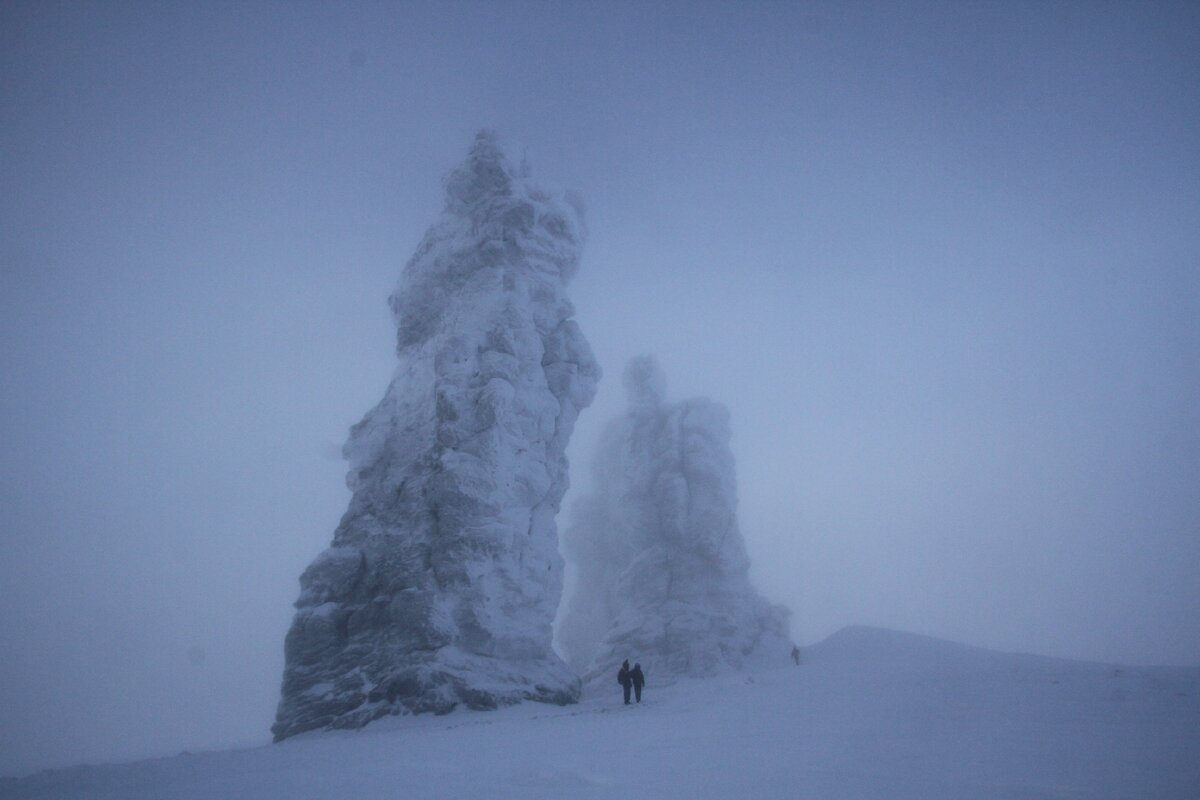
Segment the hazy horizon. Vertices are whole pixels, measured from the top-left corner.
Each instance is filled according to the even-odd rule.
[[[1194,4],[481,4],[6,3],[0,6],[0,402],[5,446],[0,478],[0,641],[0,775],[71,763],[265,742],[279,694],[284,641],[303,568],[329,541],[349,498],[339,451],[349,427],[379,400],[395,365],[386,296],[442,202],[441,177],[463,158],[477,129],[494,128],[526,155],[538,180],[582,195],[590,236],[570,295],[605,376],[568,449],[572,483],[557,524],[570,524],[572,499],[591,486],[591,457],[602,427],[625,407],[619,375],[630,357],[651,352],[665,368],[669,400],[706,395],[730,408],[744,533],[757,589],[793,610],[792,637],[809,644],[850,623],[890,627],[1000,649],[1106,662],[1200,665],[1200,10]]]

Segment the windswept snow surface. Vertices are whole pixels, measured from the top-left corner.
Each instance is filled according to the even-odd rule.
[[[567,704],[578,699],[579,681],[551,649],[553,621],[561,594],[563,562],[558,550],[555,516],[568,483],[565,450],[578,413],[592,401],[600,373],[564,289],[578,267],[584,232],[579,204],[555,198],[530,182],[528,168],[509,159],[494,134],[479,133],[465,161],[447,176],[445,211],[425,235],[389,300],[397,327],[398,367],[382,401],[353,428],[345,447],[352,498],[330,546],[304,571],[295,617],[285,643],[286,663],[274,735],[279,739],[320,727],[355,728],[387,714],[449,711],[456,707],[491,708],[528,699]]]
[[[572,800],[576,798],[812,798],[918,800],[941,798],[1194,800],[1200,796],[1200,668],[1131,668],[994,652],[907,634],[853,627],[805,650],[802,666],[648,687],[643,705],[622,706],[617,683],[568,708],[526,703],[486,714],[466,711],[382,720],[360,731],[322,731],[251,750],[196,754],[130,764],[73,768],[0,783],[0,798],[129,798],[302,800],[306,798],[503,798]]]

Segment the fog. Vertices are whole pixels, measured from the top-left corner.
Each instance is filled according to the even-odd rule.
[[[0,376],[0,775],[76,763],[264,743],[279,695],[284,640],[303,567],[327,544],[349,498],[338,448],[392,377],[394,334],[385,299],[442,200],[441,180],[484,126],[520,142],[538,179],[580,192],[591,235],[570,296],[606,375],[569,448],[574,484],[558,521],[563,528],[604,424],[625,407],[619,373],[630,356],[653,352],[669,376],[671,398],[706,395],[730,408],[743,530],[757,590],[792,609],[792,638],[805,645],[853,622],[893,627],[996,648],[1128,663],[1200,664],[1200,12],[1194,4],[698,4],[691,3],[181,4],[7,2],[0,7]]]

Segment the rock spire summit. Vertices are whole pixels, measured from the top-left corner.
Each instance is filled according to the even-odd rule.
[[[383,715],[495,707],[526,699],[564,704],[578,699],[579,682],[551,649],[551,626],[561,593],[563,563],[557,548],[556,514],[568,481],[565,449],[577,415],[594,397],[599,371],[564,289],[578,267],[584,231],[579,205],[555,198],[532,183],[526,165],[514,166],[494,132],[482,131],[464,161],[445,178],[445,211],[426,233],[388,301],[396,323],[398,365],[381,402],[353,427],[344,448],[352,498],[328,548],[304,571],[293,623],[286,639],[282,696],[273,730],[277,740],[311,729],[357,727]]]

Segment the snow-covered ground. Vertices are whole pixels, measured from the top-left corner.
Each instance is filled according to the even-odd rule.
[[[587,695],[579,706],[559,707],[528,703],[498,711],[383,719],[361,730],[305,734],[277,745],[116,765],[85,766],[0,781],[2,798],[407,798],[886,798],[893,800],[943,798],[1200,798],[1200,668],[1122,667],[1001,653],[879,629],[851,628],[805,650],[803,664],[753,674],[659,686],[651,674],[642,706],[622,706],[615,676],[609,693]]]

